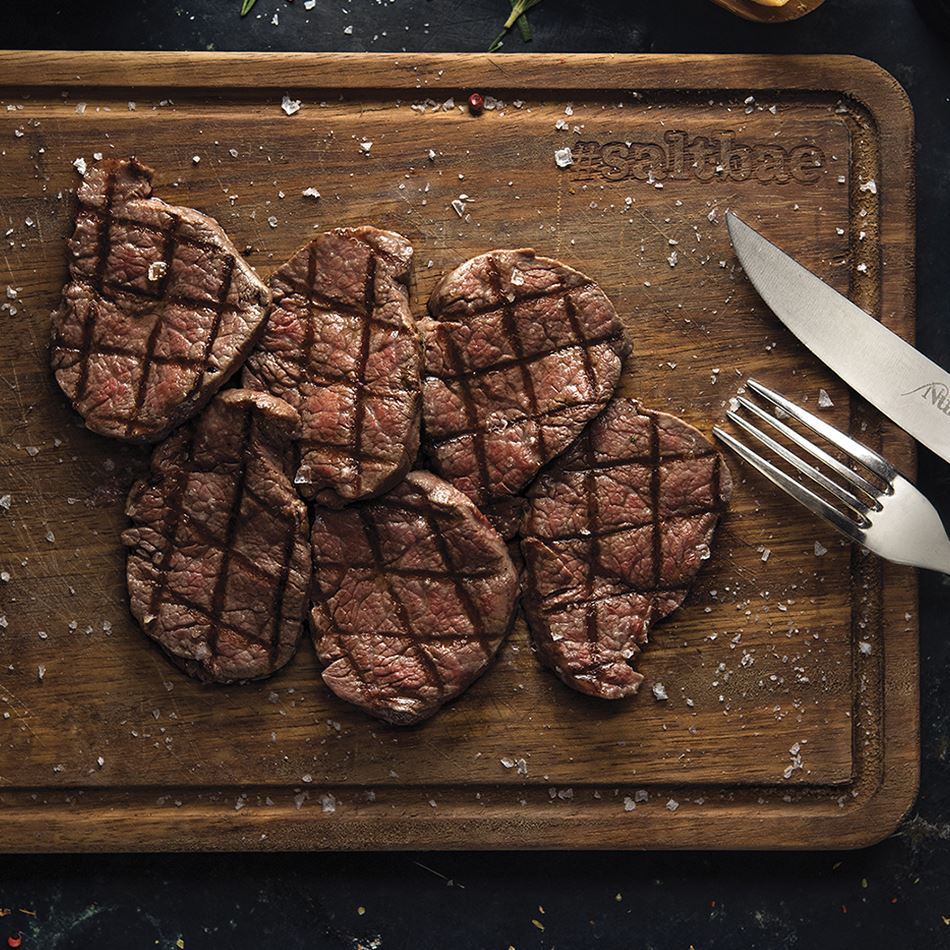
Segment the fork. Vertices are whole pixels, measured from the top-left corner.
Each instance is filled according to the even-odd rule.
[[[738,406],[760,423],[764,424],[816,459],[838,480],[801,458],[737,411],[726,412],[729,420],[836,499],[843,511],[719,427],[712,429],[715,436],[784,491],[849,538],[889,561],[950,574],[950,541],[937,511],[924,495],[879,454],[754,379],[747,380],[748,389],[824,439],[881,482],[878,486],[745,397],[738,397]]]

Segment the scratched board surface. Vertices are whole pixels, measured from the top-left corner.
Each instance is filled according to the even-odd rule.
[[[730,207],[898,332],[913,334],[911,120],[898,87],[876,68],[856,60],[692,57],[339,57],[9,53],[0,63],[3,260],[0,353],[0,557],[3,573],[0,640],[0,797],[6,809],[8,848],[786,846],[853,844],[886,834],[913,799],[916,779],[916,597],[912,573],[862,556],[730,458],[737,490],[710,557],[684,607],[654,630],[639,667],[647,679],[638,698],[610,704],[575,694],[538,666],[520,620],[493,667],[462,698],[417,729],[387,727],[335,699],[324,686],[308,639],[289,666],[268,681],[210,688],[181,675],[142,635],[128,613],[121,534],[127,489],[146,467],[148,451],[90,434],[56,388],[48,366],[49,317],[63,284],[78,159],[134,155],[156,169],[155,194],[214,215],[264,278],[316,230],[366,223],[403,232],[415,246],[412,304],[418,315],[438,278],[467,257],[492,248],[530,246],[590,274],[615,302],[634,346],[620,391],[709,431],[751,374],[814,408],[823,388],[833,403],[823,417],[880,445],[908,471],[914,462],[908,440],[850,395],[765,309],[738,268],[723,221]],[[494,97],[478,119],[459,106],[475,86]],[[280,106],[286,92],[301,107],[291,116]],[[572,164],[554,159],[567,146]]]

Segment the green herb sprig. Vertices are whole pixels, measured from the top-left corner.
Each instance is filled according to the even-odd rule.
[[[530,42],[533,35],[529,22],[526,15],[527,11],[538,4],[542,0],[510,0],[512,8],[510,16],[505,22],[501,31],[489,47],[488,52],[495,52],[501,47],[503,39],[512,27],[516,24],[524,42]]]
[[[242,4],[240,12],[240,16],[243,17],[247,15],[255,5],[256,0],[242,0]]]

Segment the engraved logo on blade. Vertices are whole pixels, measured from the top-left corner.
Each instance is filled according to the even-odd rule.
[[[950,387],[943,383],[937,382],[928,382],[901,395],[910,396],[918,395],[930,404],[945,414],[950,416]]]
[[[817,145],[805,142],[786,147],[775,142],[757,143],[737,141],[735,132],[729,130],[694,136],[683,130],[667,130],[660,141],[580,141],[571,146],[574,160],[570,177],[576,181],[608,180],[613,182],[635,180],[659,185],[665,181],[719,181],[738,182],[751,180],[784,184],[791,181],[807,185],[816,184],[825,165],[825,154]]]

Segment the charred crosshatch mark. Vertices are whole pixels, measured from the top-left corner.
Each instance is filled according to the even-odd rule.
[[[268,292],[241,259],[214,219],[187,208],[171,206],[151,195],[151,170],[135,160],[104,160],[91,169],[79,189],[76,227],[71,241],[70,275],[53,321],[54,337],[51,359],[58,382],[94,432],[130,440],[157,440],[199,408],[238,366],[262,326]],[[192,317],[188,352],[162,352],[171,346],[164,338],[172,311]],[[115,385],[115,362],[120,361],[128,376],[129,399],[123,402]],[[224,317],[230,319],[225,347],[217,346]],[[174,385],[155,369],[175,366]],[[183,261],[179,255],[183,248],[195,253],[199,260]],[[149,260],[149,250],[158,252],[157,259]]]
[[[718,453],[696,430],[670,415],[640,408],[634,400],[615,399],[568,452],[546,470],[528,492],[529,506],[522,533],[522,550],[526,564],[525,611],[540,658],[568,685],[584,693],[614,700],[636,692],[643,677],[632,668],[652,624],[677,608],[686,597],[718,519],[731,494],[731,482]],[[577,579],[565,587],[566,575]]]
[[[407,285],[412,248],[403,236],[369,227],[338,229],[317,235],[277,270],[270,280],[274,295],[270,323],[243,371],[243,384],[249,388],[268,391],[292,404],[302,416],[301,458],[294,481],[303,496],[333,507],[381,493],[403,476],[417,453],[420,409],[419,345],[409,308]],[[347,409],[328,413],[319,392],[325,387],[338,394]],[[380,415],[386,419],[387,432],[378,429]],[[295,348],[287,345],[295,338],[301,342]]]
[[[324,681],[339,696],[379,718],[400,725],[414,724],[434,714],[445,702],[459,695],[484,671],[511,627],[517,590],[517,574],[502,540],[465,496],[430,473],[416,471],[388,494],[335,511],[323,508],[316,513],[312,534],[314,601],[311,622],[317,654],[326,665]],[[373,622],[364,622],[371,610]]]
[[[707,183],[715,180],[733,182],[757,181],[767,183],[812,185],[818,181],[826,162],[823,150],[814,143],[802,142],[789,146],[771,142],[749,142],[739,139],[734,131],[723,131],[709,135],[694,135],[684,130],[669,130],[658,140],[632,141],[581,141],[570,146],[574,160],[570,170],[571,179],[578,182],[600,180],[614,182],[632,180],[650,183],[670,181],[697,181]]]
[[[600,288],[585,275],[553,259],[537,256],[530,249],[494,251],[469,260],[444,278],[429,300],[431,318],[422,322],[427,358],[423,381],[426,446],[434,469],[487,509],[519,493],[547,461],[562,451],[609,399],[619,379],[622,361],[630,349],[617,313]],[[491,358],[479,362],[459,346],[472,333],[491,340]],[[547,376],[568,366],[572,384],[554,393]],[[501,412],[498,408],[498,389],[509,395]]]
[[[199,678],[227,682],[269,675],[290,660],[302,630],[309,565],[306,510],[291,486],[285,450],[296,420],[290,407],[268,395],[230,389],[219,395],[204,413],[155,449],[150,477],[133,485],[126,510],[134,525],[122,537],[129,547],[128,578],[132,610],[146,634],[155,639],[178,665]],[[232,615],[255,612],[234,605],[231,585],[239,574],[253,585],[255,597],[271,606],[259,630],[239,625]],[[277,565],[253,558],[250,549],[239,546],[243,524],[253,524],[255,535]],[[191,575],[195,558],[215,566],[213,579],[200,589]],[[186,617],[192,632],[183,639],[181,625]]]

